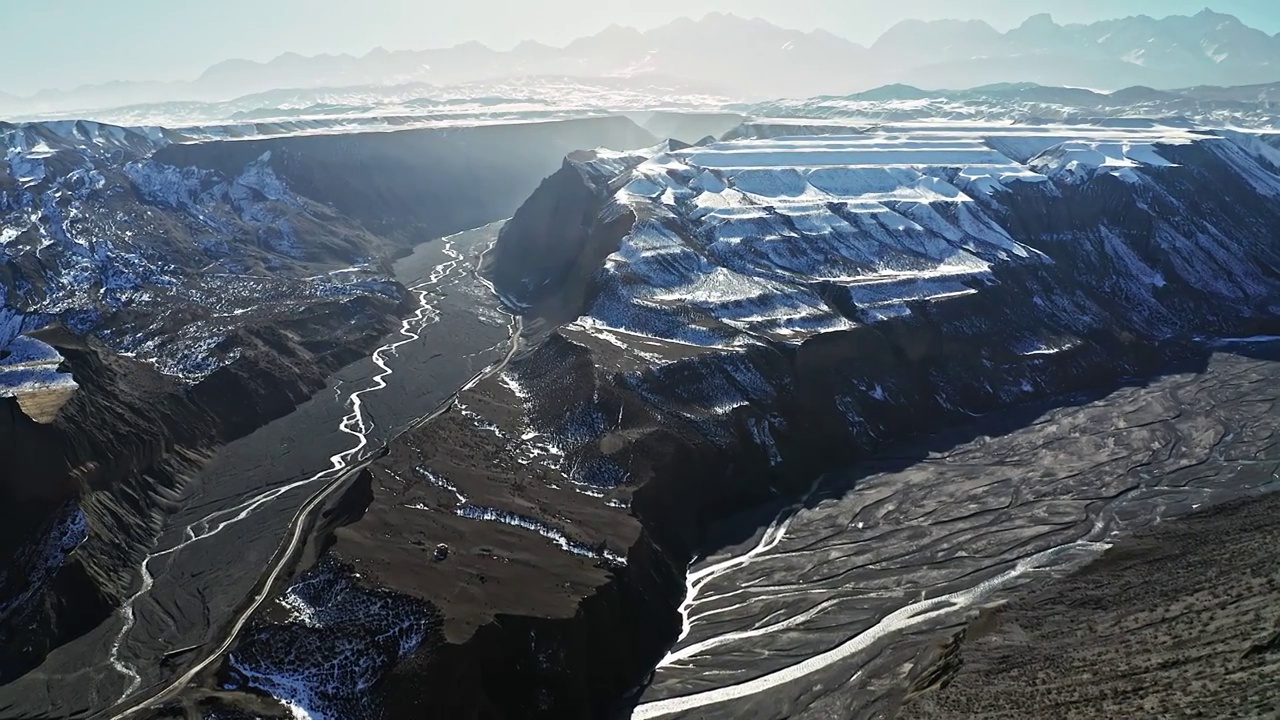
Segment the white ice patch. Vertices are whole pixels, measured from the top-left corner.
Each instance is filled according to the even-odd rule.
[[[63,359],[56,349],[43,342],[27,336],[19,336],[12,339],[7,346],[0,346],[0,397],[20,397],[27,394],[55,389],[74,389],[78,386],[71,374],[59,372],[58,368]]]
[[[518,399],[522,401],[528,400],[531,396],[529,392],[513,373],[505,371],[499,374],[499,380],[500,384],[514,395]]]

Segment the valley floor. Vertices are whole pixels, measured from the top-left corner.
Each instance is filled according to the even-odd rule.
[[[328,386],[288,415],[219,449],[204,467],[155,544],[146,566],[151,580],[135,584],[127,608],[91,632],[54,650],[39,668],[0,688],[0,717],[91,717],[123,701],[147,697],[203,655],[198,651],[216,646],[274,558],[295,512],[333,477],[320,472],[334,464],[333,453],[352,452],[346,459],[355,463],[449,396],[478,371],[504,356],[510,321],[472,271],[481,254],[493,242],[496,224],[425,244],[397,264],[397,278],[407,286],[423,289],[420,310],[405,323],[413,337],[393,332],[380,354],[384,367],[368,357],[337,372]],[[359,418],[345,422],[354,415],[352,395],[360,395]],[[385,390],[376,380],[382,372]]]
[[[1053,408],[1028,406],[977,418],[973,425],[905,443],[847,473],[833,475],[796,506],[777,511],[776,519],[745,517],[723,529],[725,548],[691,567],[681,639],[662,662],[632,718],[808,718],[893,716],[911,693],[920,697],[904,711],[907,717],[1137,717],[1237,711],[1247,718],[1274,711],[1277,624],[1274,549],[1280,522],[1275,519],[1277,467],[1276,379],[1280,373],[1272,348],[1251,346],[1246,355],[1216,354],[1202,372],[1179,372]],[[920,694],[944,683],[958,660],[954,637],[966,626],[975,638],[959,646],[960,673],[947,691]],[[1247,496],[1246,504],[1187,520],[1179,519]],[[768,526],[743,541],[744,529]]]
[[[1224,506],[1165,524],[1115,546],[1095,563],[1069,578],[1028,587],[1004,605],[969,626],[959,648],[960,668],[944,689],[925,692],[904,708],[899,717],[915,720],[950,718],[985,718],[1276,717],[1280,712],[1280,570],[1274,555],[1280,544],[1280,494]]]

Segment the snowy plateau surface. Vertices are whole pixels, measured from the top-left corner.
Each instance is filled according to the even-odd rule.
[[[1184,90],[1160,91],[1144,87],[1132,87],[1105,93],[1081,88],[1044,86],[1031,83],[1008,83],[962,90],[927,90],[905,85],[894,85],[845,96],[826,96],[802,99],[781,99],[758,103],[731,103],[720,108],[754,117],[857,121],[865,125],[919,121],[1016,122],[1024,124],[1069,123],[1075,124],[1104,123],[1116,127],[1149,125],[1154,122],[1164,126],[1190,128],[1200,126],[1274,129],[1279,121],[1273,99],[1279,86],[1274,84],[1227,88],[1192,88]]]
[[[0,348],[0,397],[15,397],[27,415],[39,421],[50,421],[78,386],[71,374],[60,370],[63,359],[56,349],[37,339],[25,336],[17,336],[4,348]]]
[[[1233,87],[1195,87],[1167,91],[1138,86],[1108,92],[1031,83],[1003,83],[960,90],[926,89],[898,84],[851,94],[757,100],[660,77],[587,78],[564,75],[532,75],[445,85],[417,82],[388,85],[359,85],[268,90],[220,101],[178,101],[79,105],[75,109],[11,114],[12,119],[33,122],[87,119],[131,127],[164,127],[187,138],[244,138],[287,134],[386,131],[414,127],[442,128],[627,114],[662,138],[669,135],[651,120],[653,115],[725,113],[754,118],[846,119],[867,125],[884,122],[929,121],[1008,121],[1031,123],[1139,122],[1157,118],[1164,125],[1275,128],[1280,122],[1274,106],[1280,83]],[[689,143],[702,139],[682,133],[674,136]],[[718,137],[733,125],[706,132]]]
[[[266,91],[219,102],[178,102],[144,103],[69,112],[46,112],[20,116],[22,120],[41,121],[88,117],[104,122],[130,126],[163,126],[191,136],[241,137],[313,130],[388,130],[406,127],[437,127],[538,121],[603,115],[618,112],[685,111],[716,108],[732,101],[727,97],[657,79],[640,82],[617,79],[588,79],[563,76],[539,76],[443,85],[416,83]]]

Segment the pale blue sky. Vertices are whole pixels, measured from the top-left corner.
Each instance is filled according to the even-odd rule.
[[[613,23],[649,28],[683,15],[697,17],[714,10],[765,18],[780,25],[807,30],[820,27],[867,45],[893,23],[906,18],[982,18],[1002,30],[1014,26],[1031,14],[1050,11],[1059,22],[1083,22],[1143,13],[1157,16],[1194,13],[1206,5],[1273,34],[1280,31],[1280,0],[823,0],[105,0],[41,0],[6,3],[1,14],[5,28],[6,71],[0,77],[0,90],[26,94],[45,87],[65,88],[114,80],[191,80],[212,63],[235,57],[265,60],[284,52],[362,54],[379,45],[394,50],[443,47],[474,39],[504,49],[526,38],[559,45]]]

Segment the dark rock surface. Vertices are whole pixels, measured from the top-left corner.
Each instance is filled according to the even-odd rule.
[[[112,353],[96,340],[82,340],[59,328],[36,333],[59,350],[81,388],[50,426],[36,426],[15,413],[12,433],[14,478],[21,484],[9,487],[4,510],[12,515],[7,547],[41,546],[48,531],[41,527],[57,508],[69,505],[85,516],[88,534],[64,563],[18,551],[30,563],[53,563],[57,570],[48,580],[51,592],[27,594],[24,604],[4,620],[5,641],[4,678],[10,680],[33,666],[47,650],[96,626],[126,596],[139,563],[205,458],[218,444],[228,442],[288,412],[324,385],[325,377],[352,359],[350,353],[371,342],[398,320],[399,304],[389,300],[374,312],[346,313],[342,307],[317,308],[309,333],[327,336],[338,350],[329,354],[313,354],[295,346],[245,345],[241,357],[190,388],[147,365]],[[36,576],[20,565],[5,568],[15,583]],[[24,488],[45,488],[38,496]]]
[[[99,707],[116,704],[130,676],[93,651],[104,642],[120,643],[112,658],[141,677],[131,702],[170,712],[196,713],[209,704],[269,715],[270,701],[256,687],[308,689],[301,683],[268,683],[279,675],[273,661],[285,661],[279,672],[305,661],[283,654],[255,653],[236,690],[225,689],[213,663],[157,700],[155,695],[198,662],[225,657],[215,649],[225,638],[226,624],[246,613],[247,598],[256,598],[266,573],[278,570],[276,587],[283,591],[323,553],[336,526],[357,519],[372,502],[371,476],[365,473],[344,483],[297,529],[305,540],[285,565],[278,566],[280,548],[292,537],[295,514],[314,493],[329,487],[335,452],[355,465],[379,456],[386,441],[415,424],[477,373],[506,355],[512,319],[498,310],[497,300],[473,275],[481,253],[493,242],[495,225],[425,244],[396,264],[397,276],[423,303],[376,354],[382,365],[367,357],[333,375],[326,392],[319,392],[293,412],[218,450],[193,482],[193,494],[169,519],[148,563],[156,584],[131,602],[135,623],[122,630],[118,615],[93,633],[51,655],[43,667],[19,680],[28,697],[18,709],[47,705],[65,711],[86,695]],[[340,665],[321,696],[355,698],[370,681],[358,673],[378,665]],[[247,627],[251,633],[264,624],[292,622],[293,615],[267,595]],[[77,681],[77,669],[84,662],[97,662],[101,679],[92,685]],[[360,412],[353,415],[352,396],[359,393]],[[172,655],[175,644],[188,650]],[[225,562],[231,552],[240,562]]]

